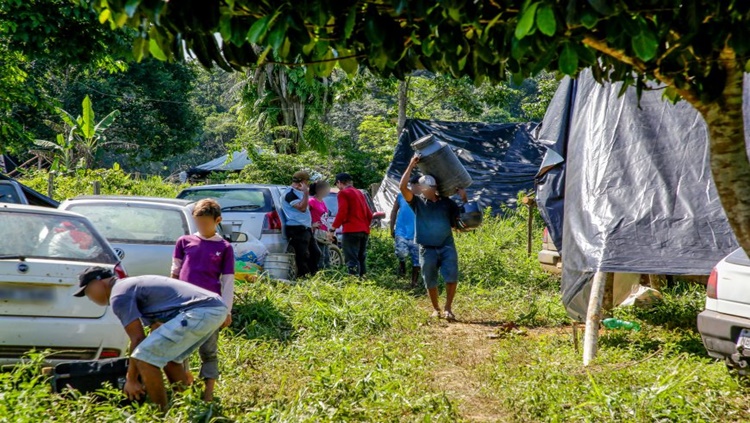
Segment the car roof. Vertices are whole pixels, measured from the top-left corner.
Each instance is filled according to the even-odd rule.
[[[8,203],[0,203],[0,212],[6,212],[33,213],[54,215],[78,217],[84,217],[77,213],[69,211],[47,207],[35,206],[22,204]]]
[[[86,195],[82,196],[79,196],[65,202],[76,202],[82,200],[98,200],[120,202],[137,202],[174,205],[181,206],[186,206],[195,202],[194,201],[181,199],[156,197],[138,196],[114,195]]]
[[[251,184],[243,183],[241,184],[216,184],[195,186],[186,188],[182,191],[191,191],[205,189],[231,189],[264,188],[284,188],[286,185],[274,184]]]

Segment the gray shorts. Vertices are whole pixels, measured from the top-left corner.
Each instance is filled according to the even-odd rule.
[[[152,332],[141,342],[131,354],[131,357],[163,369],[171,361],[181,363],[213,336],[225,320],[228,313],[227,307],[222,305],[217,307],[200,307],[182,312],[172,319],[168,321]]]
[[[420,262],[422,269],[422,273],[425,285],[428,289],[437,287],[439,274],[443,277],[444,281],[450,283],[454,283],[458,281],[458,259],[457,252],[454,242],[450,243],[441,247],[430,247],[420,246]]]

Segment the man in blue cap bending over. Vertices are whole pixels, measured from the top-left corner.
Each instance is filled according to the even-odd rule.
[[[78,276],[80,289],[74,294],[77,298],[85,296],[100,306],[110,305],[130,338],[130,361],[124,390],[129,399],[139,399],[144,393],[165,412],[167,406],[167,395],[161,372],[162,368],[170,383],[187,384],[187,373],[182,363],[224,324],[229,311],[219,295],[186,282],[161,276],[147,275],[118,280],[111,270],[101,267],[90,267]],[[159,326],[146,337],[143,327],[149,325]]]

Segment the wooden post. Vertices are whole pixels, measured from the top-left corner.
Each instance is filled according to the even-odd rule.
[[[574,349],[576,354],[579,354],[579,343],[578,326],[578,322],[573,321],[572,325],[573,337]]]
[[[607,273],[605,288],[603,296],[603,303],[602,307],[603,311],[603,316],[607,317],[611,317],[611,313],[614,307],[613,291],[614,285],[614,273]]]
[[[583,354],[583,362],[584,366],[588,366],[596,356],[601,315],[603,298],[607,277],[607,272],[597,272],[594,276],[592,284],[587,313],[584,337]]]
[[[522,199],[522,203],[528,207],[527,230],[527,255],[531,256],[532,252],[533,236],[533,211],[536,203],[534,198],[525,195]]]
[[[97,180],[96,180],[92,182],[93,190],[93,194],[96,195],[100,195],[101,189],[101,182]]]
[[[49,198],[53,198],[54,188],[54,175],[51,171],[48,175],[48,178],[47,195]]]

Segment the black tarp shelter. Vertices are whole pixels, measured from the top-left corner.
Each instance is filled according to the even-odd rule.
[[[509,123],[447,122],[411,119],[406,122],[404,131],[401,135],[391,163],[374,199],[377,208],[388,216],[399,191],[398,187],[401,177],[414,153],[410,145],[414,141],[428,134],[433,134],[440,140],[450,145],[473,179],[473,185],[467,189],[469,197],[479,202],[482,208],[491,207],[494,213],[499,213],[504,206],[514,207],[519,191],[532,190],[534,186],[534,177],[540,166],[544,149],[533,136],[537,123]]]
[[[707,125],[697,111],[684,101],[674,105],[663,99],[661,90],[644,91],[639,105],[635,89],[630,88],[619,98],[621,83],[602,85],[596,83],[589,72],[583,72],[577,80],[564,79],[547,111],[538,138],[548,148],[537,179],[537,202],[563,260],[562,300],[571,318],[582,320],[586,314],[592,277],[596,271],[623,273],[682,275],[707,275],[715,264],[738,246],[720,203],[710,174]],[[749,103],[745,90],[745,105]]]

